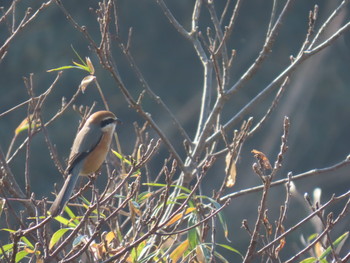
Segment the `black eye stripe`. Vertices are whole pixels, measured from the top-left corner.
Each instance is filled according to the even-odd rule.
[[[101,121],[100,125],[102,128],[108,125],[109,124],[116,122],[115,121],[115,119],[113,118],[107,118]]]

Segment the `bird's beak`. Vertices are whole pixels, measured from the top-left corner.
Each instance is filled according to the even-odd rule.
[[[119,125],[123,123],[121,119],[117,118],[115,119],[115,123]]]

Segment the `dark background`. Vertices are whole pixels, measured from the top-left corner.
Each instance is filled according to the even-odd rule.
[[[260,131],[245,144],[238,165],[237,183],[231,191],[235,191],[260,184],[259,180],[253,173],[251,167],[254,161],[251,150],[256,149],[265,152],[272,162],[278,153],[284,116],[289,116],[291,123],[288,151],[283,169],[278,175],[278,179],[284,178],[289,170],[295,175],[311,169],[326,167],[342,160],[349,154],[350,143],[349,138],[350,115],[349,32],[344,37],[340,37],[333,45],[304,63],[295,73],[278,107]],[[22,77],[33,73],[36,96],[46,90],[55,78],[56,73],[46,73],[50,69],[71,64],[76,58],[72,50],[71,45],[83,56],[90,56],[96,69],[96,75],[112,110],[123,120],[123,125],[118,130],[124,153],[130,154],[134,144],[133,122],[144,123],[129,107],[108,72],[99,67],[97,58],[91,53],[83,36],[68,23],[57,6],[52,5],[16,37],[0,67],[0,113],[28,99]],[[137,63],[154,92],[160,96],[177,117],[193,139],[200,106],[203,69],[191,44],[179,34],[169,23],[155,1],[124,0],[118,2],[121,34],[126,40],[129,26],[133,28],[131,51]],[[297,54],[306,34],[309,10],[317,3],[320,11],[316,29],[320,26],[340,1],[296,1],[289,13],[270,55],[259,72],[224,108],[223,123],[227,120],[275,78],[290,63],[289,56]],[[231,77],[232,84],[242,75],[256,58],[263,44],[270,13],[271,1],[247,0],[243,4],[228,48],[237,50]],[[50,159],[43,135],[39,134],[33,139],[31,151],[30,170],[33,191],[38,199],[45,195],[54,198],[51,194],[55,182],[61,182],[62,178]],[[233,200],[225,213],[233,246],[244,253],[249,237],[240,227],[243,218],[247,218],[252,228],[256,217],[259,194],[251,194]],[[340,194],[349,189],[349,168],[344,168],[335,173],[309,178],[295,183],[298,193],[311,193],[317,187],[322,188],[322,201],[328,200],[333,193]],[[64,162],[67,157],[80,117],[70,110],[48,128],[52,142],[56,145],[60,159]],[[59,108],[62,97],[71,98],[86,72],[72,69],[65,72],[49,98],[43,111],[48,120]],[[96,1],[62,1],[79,24],[86,25],[93,38],[99,40],[99,31],[95,16],[89,7],[96,8]],[[146,98],[143,107],[148,110],[184,157],[181,138],[165,113],[153,101]],[[26,106],[0,118],[0,146],[6,152],[16,128],[26,115]],[[116,46],[115,59],[126,87],[136,97],[141,91],[140,84]],[[167,3],[175,16],[189,31],[194,1],[180,0]],[[219,187],[224,176],[223,160],[219,160],[206,177],[203,190],[209,196],[214,187]],[[286,194],[283,187],[272,189],[269,203],[270,219],[273,223]],[[290,205],[286,226],[296,223],[308,213],[298,198],[293,198]],[[25,151],[21,151],[9,165],[20,183],[24,187],[24,169]],[[90,105],[97,100],[97,109],[102,109],[103,105],[95,88],[90,86],[85,94],[80,96],[76,104]],[[299,237],[302,233],[306,237],[315,231],[312,226],[307,227],[294,233],[295,245],[287,244],[289,248],[300,249]],[[256,123],[263,115],[271,102],[271,96],[248,116],[253,116]],[[331,35],[339,24],[343,24],[349,20],[348,10],[339,15],[325,35]],[[164,148],[155,159],[152,172],[156,175],[167,154]],[[27,6],[38,6],[41,1],[23,1],[17,8],[17,13],[21,15]],[[199,26],[211,26],[208,13],[204,8]],[[1,25],[0,30],[1,44],[7,35],[7,28]],[[225,1],[215,1],[217,9],[221,11]],[[336,230],[336,234],[344,233],[349,227]],[[16,146],[26,137],[23,133],[18,140]],[[293,250],[283,251],[286,255],[295,254]],[[350,225],[348,216],[343,225]],[[7,5],[6,1],[0,1],[0,5]],[[239,260],[234,254],[232,259]]]

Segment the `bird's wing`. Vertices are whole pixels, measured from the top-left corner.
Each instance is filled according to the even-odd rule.
[[[68,165],[67,169],[68,173],[82,160],[92,151],[93,151],[100,141],[102,137],[102,132],[97,129],[91,129],[87,127],[83,127],[78,133],[73,143],[73,144],[69,158]]]

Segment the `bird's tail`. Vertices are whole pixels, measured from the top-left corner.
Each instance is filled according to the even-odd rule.
[[[81,169],[73,169],[69,175],[67,177],[60,191],[55,200],[51,206],[49,210],[50,214],[54,217],[60,214],[69,200],[72,194],[79,176],[79,170]]]

